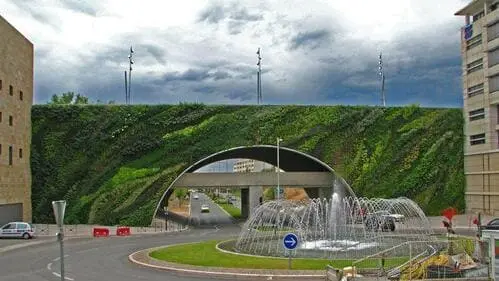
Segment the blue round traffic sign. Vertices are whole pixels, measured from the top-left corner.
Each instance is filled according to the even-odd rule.
[[[291,250],[295,249],[298,245],[298,238],[296,234],[292,233],[289,233],[285,235],[283,239],[283,244],[286,249]]]

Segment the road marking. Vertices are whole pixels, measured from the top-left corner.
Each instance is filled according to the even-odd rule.
[[[61,276],[62,275],[58,272],[52,271],[52,267],[53,263],[51,262],[47,264],[47,269],[55,276],[60,278]],[[74,278],[67,277],[65,276],[64,278],[65,280],[74,281]],[[51,261],[55,262],[60,260],[60,257],[56,257],[58,258],[55,258]],[[69,257],[69,255],[64,255],[64,257]]]
[[[60,260],[60,257],[58,257],[54,259],[51,261],[55,261],[53,262]],[[69,257],[69,255],[64,255],[64,257]]]
[[[52,272],[52,274],[60,278],[61,277],[60,273],[56,272]],[[65,280],[74,281],[74,279],[69,277],[64,276],[66,277],[64,277]]]

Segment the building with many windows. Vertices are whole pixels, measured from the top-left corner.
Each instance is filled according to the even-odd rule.
[[[498,0],[475,0],[454,14],[460,16],[464,16],[465,20],[464,25],[461,30],[461,50],[462,60],[463,108],[465,123],[464,131],[465,135],[464,155],[466,182],[466,208],[468,212],[480,212],[490,215],[499,215],[499,70],[499,19]]]
[[[31,221],[31,180],[30,157],[31,133],[31,108],[33,101],[33,83],[34,53],[33,44],[0,15],[0,32],[1,36],[0,45],[0,175],[0,224],[10,221]]]

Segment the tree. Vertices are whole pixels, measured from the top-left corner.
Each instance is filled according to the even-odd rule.
[[[187,189],[185,188],[176,188],[174,193],[176,198],[177,198],[179,203],[179,207],[181,207],[181,204],[184,198],[186,197],[187,193]]]
[[[66,92],[59,95],[54,94],[51,98],[51,100],[47,103],[50,104],[58,105],[79,104],[88,104],[89,100],[87,99],[89,98],[79,94],[74,95],[76,94],[73,92]]]

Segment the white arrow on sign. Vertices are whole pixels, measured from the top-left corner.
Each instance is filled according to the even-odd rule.
[[[286,243],[290,244],[290,246],[294,246],[296,244],[296,240],[291,237],[290,239],[292,240],[285,240]]]

